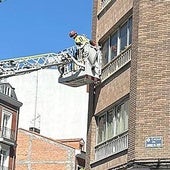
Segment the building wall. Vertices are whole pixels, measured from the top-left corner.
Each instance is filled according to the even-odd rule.
[[[68,146],[75,148],[75,149],[84,151],[84,140],[80,138],[78,139],[67,139],[55,140],[62,143]]]
[[[100,86],[96,88],[96,101],[95,114],[97,114],[110,106],[118,100],[123,97],[127,95],[130,91],[130,69],[127,69],[127,70],[123,72],[118,74],[118,76],[116,76],[113,80],[113,76],[111,79],[104,83]]]
[[[35,126],[33,121],[36,116],[35,125],[36,128],[40,128],[40,132],[42,135],[57,139],[78,138],[82,138],[86,141],[87,121],[88,95],[86,90],[86,86],[79,87],[75,88],[64,85],[58,83],[58,79],[59,75],[58,70],[54,69],[44,69],[37,72],[33,72],[28,74],[16,76],[7,79],[15,89],[18,99],[24,103],[20,111],[19,128],[28,129]]]
[[[142,0],[138,1],[134,1],[133,20],[134,20],[133,33],[132,59],[131,66],[131,108],[129,122],[130,120],[129,133],[130,138],[129,143],[129,160],[145,160],[150,161],[152,160],[157,161],[159,157],[159,159],[163,159],[165,160],[170,158],[170,150],[169,133],[170,125],[169,106],[170,100],[169,96],[170,82],[170,72],[169,41],[170,5],[170,1],[163,1]],[[147,137],[155,137],[159,136],[163,138],[163,146],[158,148],[145,148],[145,142]]]
[[[96,34],[97,42],[104,38],[110,31],[114,29],[115,25],[122,20],[122,16],[123,16],[132,9],[133,5],[133,0],[118,0],[120,1],[115,0],[111,1],[111,2],[108,8],[103,10],[101,10],[101,5],[100,7],[101,2],[102,1],[98,0],[98,8],[97,14],[98,12],[97,28],[96,26],[97,31]]]
[[[12,86],[8,83],[0,83],[0,153],[1,151],[0,157],[1,161],[0,162],[0,169],[7,169],[5,168],[11,169],[15,169],[16,148],[18,127],[19,111],[19,110],[22,105],[22,103],[17,100],[15,92]]]
[[[114,165],[118,166],[127,162],[127,156],[126,154],[120,158],[114,159],[114,161],[105,160],[104,163],[95,162],[95,156],[96,136],[96,120],[94,116],[99,114],[103,112],[114,104],[120,99],[129,94],[130,90],[130,69],[128,65],[125,71],[121,71],[113,75],[108,79],[97,87],[96,85],[94,90],[91,86],[91,93],[89,93],[89,106],[88,123],[87,146],[87,152],[86,169],[93,169],[98,170],[107,169]],[[102,41],[107,37],[109,33],[115,29],[115,25],[119,24],[124,22],[124,18],[121,17],[128,13],[132,13],[133,0],[126,1],[122,0],[118,1],[112,1],[108,8],[107,13],[106,10],[101,10],[101,1],[93,1],[93,25],[92,29],[93,35],[96,39],[96,41],[100,43]],[[95,91],[95,95],[94,95],[92,91]],[[95,12],[97,13],[95,16]]]
[[[24,170],[33,169],[35,170],[44,169],[57,170],[55,169],[62,170],[73,170],[75,167],[75,152],[74,148],[70,147],[67,146],[57,142],[49,138],[44,137],[40,135],[21,129],[19,129],[18,138],[17,156],[16,161],[16,170]]]
[[[101,1],[94,0],[93,27],[93,35],[99,43],[104,41],[108,35],[124,22],[127,16],[133,14],[132,51],[130,66],[130,68],[124,70],[123,72],[112,75],[98,86],[91,87],[89,95],[90,95],[88,122],[87,149],[87,156],[86,169],[102,170],[105,169],[126,169],[131,168],[135,170],[139,169],[150,170],[150,167],[154,167],[158,169],[169,169],[169,144],[170,146],[169,137],[169,122],[170,118],[169,113],[169,106],[170,100],[169,96],[170,82],[170,77],[169,38],[170,8],[170,1],[166,0],[140,0],[136,1],[130,0],[108,1],[109,5],[101,11],[100,8]],[[95,161],[95,152],[97,128],[95,116],[99,115],[116,103],[129,93],[130,101],[129,128],[128,131],[128,150],[123,154],[115,154],[99,161]],[[154,148],[156,147],[147,148],[145,144],[150,137],[161,137],[163,143],[161,147]]]

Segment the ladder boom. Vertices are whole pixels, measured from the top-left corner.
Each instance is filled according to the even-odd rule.
[[[64,50],[59,52],[60,53],[50,53],[37,55],[11,59],[3,60],[0,61],[0,78],[5,78],[21,74],[28,73],[42,69],[54,67],[52,66],[60,66],[69,63],[72,59],[74,55],[75,51],[75,47],[71,47],[69,48]]]
[[[78,48],[75,46],[66,49],[57,53],[50,53],[31,56],[16,58],[4,60],[0,60],[0,79],[6,78],[23,74],[28,73],[42,69],[49,68],[55,68],[59,70],[60,75],[57,82],[74,87],[76,87],[92,83],[96,83],[100,81],[101,67],[101,53],[99,49],[90,45],[89,43],[82,48]]]

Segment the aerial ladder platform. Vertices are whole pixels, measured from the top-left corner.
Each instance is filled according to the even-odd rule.
[[[93,83],[97,83],[100,82],[101,68],[101,52],[99,48],[94,46],[88,45],[85,50],[84,48],[79,49],[75,46],[66,49],[57,53],[52,53],[42,54],[31,56],[22,57],[3,60],[0,60],[0,79],[8,78],[8,77],[20,75],[43,69],[49,68],[58,69],[59,73],[58,82],[72,87],[77,87]]]

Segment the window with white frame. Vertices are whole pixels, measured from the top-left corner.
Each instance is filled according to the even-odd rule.
[[[130,100],[126,99],[118,105],[115,106],[111,109],[106,112],[100,116],[97,117],[97,144],[101,143],[110,139],[128,130],[128,121],[129,105],[129,101]]]
[[[12,113],[4,109],[2,112],[2,120],[1,125],[2,133],[3,137],[10,139],[11,137],[11,131],[12,117]]]
[[[9,159],[9,150],[1,150],[0,161],[0,166],[3,170],[4,169],[8,167]]]
[[[108,37],[101,45],[102,46],[103,64],[103,66],[110,62],[110,61],[118,55],[129,46],[132,42],[132,17],[130,17],[127,21],[111,34]]]

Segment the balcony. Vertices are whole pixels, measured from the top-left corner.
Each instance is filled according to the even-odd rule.
[[[101,80],[103,81],[105,80],[119,70],[124,66],[131,61],[131,46],[130,46],[127,48],[115,58],[105,66],[104,67],[102,70]]]
[[[110,0],[103,0],[101,4],[101,7],[102,9],[108,5],[106,4],[110,4],[108,3],[112,1]]]
[[[101,5],[100,3],[100,8],[97,15],[99,19],[110,7],[111,7],[113,3],[115,3],[116,0],[102,0]]]
[[[7,167],[3,166],[0,166],[0,170],[12,170],[12,168]]]
[[[10,145],[14,145],[15,139],[15,131],[10,129],[6,127],[0,127],[0,141],[4,141],[2,142],[6,143]]]
[[[114,154],[118,153],[127,149],[128,147],[128,134],[126,131],[126,133],[119,135],[95,147],[95,161],[99,161],[100,160],[108,157]]]

